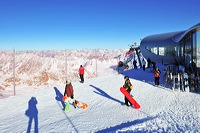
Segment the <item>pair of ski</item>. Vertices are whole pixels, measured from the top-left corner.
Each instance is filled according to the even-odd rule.
[[[74,100],[66,96],[63,96],[62,100],[66,103],[65,106],[64,110],[67,111],[68,111],[71,104],[72,106],[73,104],[74,108],[80,108],[85,109],[89,106],[87,104],[76,100]]]
[[[120,90],[124,95],[136,109],[140,109],[140,105],[137,103],[135,99],[133,99],[133,97],[128,93],[124,87],[121,87]]]

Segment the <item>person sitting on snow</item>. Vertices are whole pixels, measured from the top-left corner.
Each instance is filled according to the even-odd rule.
[[[76,100],[74,100],[74,92],[73,87],[71,83],[71,80],[67,79],[66,82],[65,90],[64,95],[65,96],[67,97],[67,102],[72,103],[70,104],[76,105]]]
[[[67,78],[66,83],[65,89],[64,96],[70,97],[72,100],[74,97],[74,92],[73,87],[70,80],[68,79]]]

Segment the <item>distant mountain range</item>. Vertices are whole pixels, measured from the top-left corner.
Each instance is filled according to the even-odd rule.
[[[98,76],[109,74],[113,72],[120,58],[114,58],[121,55],[121,60],[123,59],[125,54],[129,49],[82,49],[80,50],[76,49],[73,50],[57,51],[15,51],[15,54],[13,54],[13,51],[0,51],[0,89],[2,90],[13,87],[14,72],[15,74],[15,82],[16,86],[51,86],[65,83],[65,79],[70,79],[73,81],[79,80],[78,69],[82,64],[85,68],[85,78],[92,78]],[[13,68],[15,63],[15,70]]]

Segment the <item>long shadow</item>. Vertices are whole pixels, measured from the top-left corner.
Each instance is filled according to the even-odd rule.
[[[149,117],[141,119],[140,119],[128,122],[122,123],[122,124],[107,128],[96,132],[97,133],[102,133],[111,132],[115,132],[120,129],[126,128],[139,124],[143,123],[147,121],[155,119],[157,117]],[[147,132],[143,130],[143,131],[140,130],[139,132]],[[133,132],[132,130],[131,132]]]
[[[58,104],[63,112],[63,114],[64,114],[66,118],[72,126],[74,128],[75,132],[79,133],[78,132],[78,129],[77,131],[76,127],[71,120],[67,115],[63,109],[65,107],[65,103],[62,99],[63,95],[62,94],[57,88],[58,87],[54,87],[54,88],[56,95],[55,99],[56,99]],[[62,105],[59,104],[60,101]]]
[[[59,102],[61,102],[63,109],[65,106],[65,104],[63,100],[62,99],[63,95],[55,86],[54,88],[56,95],[55,99]]]
[[[89,85],[92,87],[96,89],[98,91],[94,91],[94,93],[98,94],[112,100],[121,104],[125,103],[124,102],[120,101],[119,100],[112,97],[105,92],[99,88],[96,87],[92,85]]]
[[[38,111],[36,106],[37,102],[37,101],[36,97],[33,97],[29,100],[28,105],[28,109],[25,111],[25,115],[30,118],[29,119],[27,130],[27,133],[30,133],[31,132],[31,128],[33,120],[34,120],[34,133],[38,133]]]

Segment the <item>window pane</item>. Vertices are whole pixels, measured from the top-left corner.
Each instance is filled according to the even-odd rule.
[[[198,29],[197,34],[197,41],[196,39],[197,43],[197,67],[200,67],[200,29]]]
[[[159,47],[159,55],[165,56],[164,55],[164,51],[165,53],[164,48],[165,47]]]

